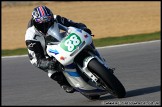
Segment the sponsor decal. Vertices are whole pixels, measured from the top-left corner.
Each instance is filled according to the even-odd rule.
[[[75,29],[79,32],[82,33],[82,30],[80,29]]]
[[[29,47],[33,47],[36,43],[31,43],[27,46]]]
[[[59,53],[55,48],[54,50],[50,49],[49,48],[49,52],[56,54],[55,55],[59,54]]]
[[[71,76],[75,77],[79,77],[81,76],[77,73],[79,72],[73,71],[63,71],[66,72]]]
[[[61,60],[65,60],[65,57],[61,56],[60,59]]]
[[[85,38],[89,37],[87,36],[89,35],[84,35]]]

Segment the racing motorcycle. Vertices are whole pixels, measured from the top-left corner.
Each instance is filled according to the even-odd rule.
[[[124,87],[114,74],[111,69],[110,69],[106,63],[106,62],[100,55],[96,54],[97,49],[96,51],[92,45],[93,41],[92,40],[92,36],[86,32],[80,29],[73,27],[66,27],[60,24],[55,24],[48,30],[48,34],[58,40],[58,42],[56,42],[50,41],[47,46],[46,51],[49,56],[55,58],[62,66],[62,71],[70,85],[87,98],[91,100],[98,99],[101,97],[99,96],[109,93],[113,96],[118,98],[122,98],[125,97],[126,92]]]

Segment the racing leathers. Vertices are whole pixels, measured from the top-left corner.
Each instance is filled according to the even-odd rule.
[[[56,76],[54,77],[51,76],[58,70],[57,68],[59,67],[59,63],[55,60],[54,61],[47,55],[46,50],[46,46],[48,43],[49,35],[47,34],[45,35],[37,30],[34,26],[31,19],[28,24],[28,27],[26,31],[25,38],[26,45],[28,50],[28,54],[31,64],[33,64],[35,66],[48,73],[48,76],[52,78],[58,82],[60,84],[62,84],[62,80],[58,77],[55,75],[63,75],[61,74],[62,73],[54,75]],[[54,25],[58,23],[59,23],[67,27],[71,26],[76,27],[82,29],[91,34],[91,32],[87,27],[86,25],[82,23],[78,23],[74,22],[73,21],[59,15],[54,15]],[[58,38],[53,38],[57,41],[60,41],[56,39]]]

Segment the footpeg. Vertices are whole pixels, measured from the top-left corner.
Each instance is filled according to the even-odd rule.
[[[115,69],[116,68],[109,68],[108,70],[113,74]]]

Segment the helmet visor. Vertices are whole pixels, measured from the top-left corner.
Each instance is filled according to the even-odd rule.
[[[37,25],[37,29],[43,33],[46,34],[49,28],[51,27],[52,23],[50,22],[46,22],[42,23],[38,23]]]
[[[35,26],[37,29],[38,30],[45,34],[47,33],[48,29],[52,26],[54,22],[53,18],[49,21],[36,21],[35,19]]]

